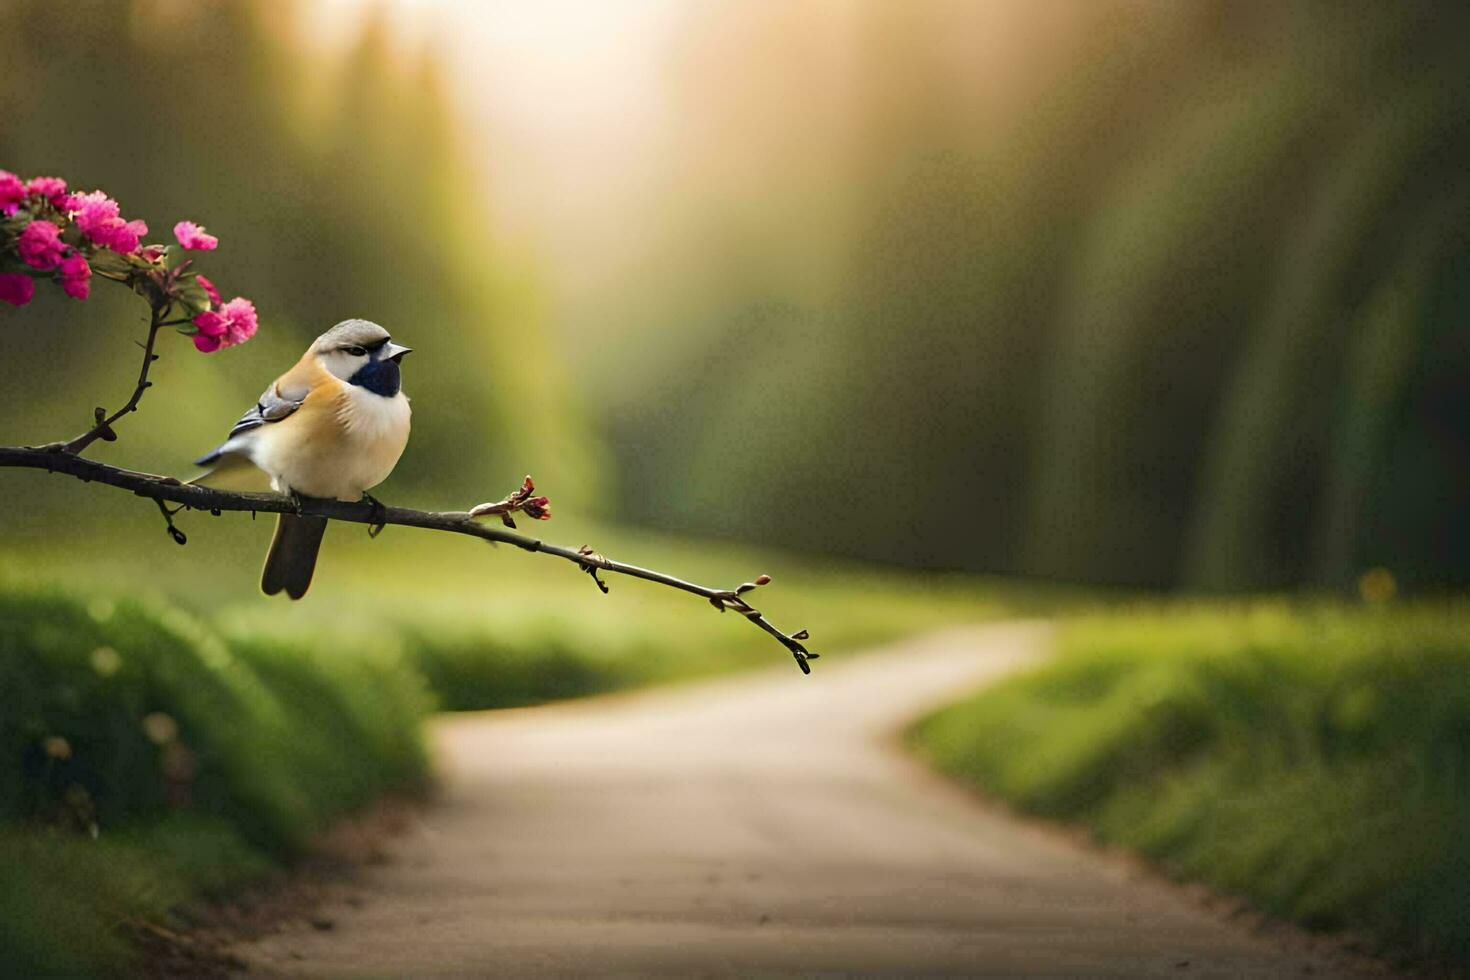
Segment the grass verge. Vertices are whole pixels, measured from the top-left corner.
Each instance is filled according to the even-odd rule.
[[[294,649],[394,649],[429,682],[441,708],[453,710],[513,706],[754,668],[797,671],[785,649],[736,615],[721,615],[697,597],[628,578],[609,576],[611,594],[603,595],[569,563],[457,536],[394,528],[372,541],[360,527],[336,524],[329,530],[310,595],[298,604],[259,595],[258,571],[270,524],[188,514],[190,545],[179,549],[144,515],[109,532],[105,549],[57,539],[21,548],[0,543],[0,564],[31,580],[65,581],[70,588],[109,591],[118,582],[144,581],[233,642],[274,641]],[[1014,585],[975,576],[913,573],[586,523],[560,519],[548,526],[562,542],[591,542],[606,553],[708,584],[731,586],[769,572],[776,580],[757,594],[759,606],[784,630],[811,629],[813,649],[827,656],[814,667],[819,671],[845,653],[925,629],[1005,615],[1072,600],[1063,590]]]
[[[85,598],[66,591],[9,584],[0,593],[0,943],[7,971],[19,975],[112,974],[129,966],[128,926],[158,920],[189,899],[216,894],[268,870],[338,818],[391,789],[420,787],[428,776],[419,723],[431,706],[420,677],[394,651],[358,647],[348,657],[327,649],[260,640],[228,642],[173,605],[157,600]]]
[[[1103,841],[1140,850],[1178,877],[1200,880],[1311,927],[1361,931],[1400,953],[1470,964],[1470,700],[1470,605],[1444,604],[1382,609],[1261,603],[1138,610],[1077,619],[1063,626],[1056,660],[938,712],[913,728],[912,741],[935,765],[1031,813],[1085,823]]]

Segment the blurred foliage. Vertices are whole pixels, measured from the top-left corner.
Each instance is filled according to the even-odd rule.
[[[5,952],[5,974],[18,977],[128,976],[139,971],[134,936],[160,924],[180,925],[172,916],[182,906],[203,896],[224,895],[229,888],[268,875],[274,867],[268,855],[246,843],[226,822],[193,816],[172,816],[158,823],[93,840],[72,835],[0,827],[0,941]]]
[[[231,647],[249,651],[264,671],[270,650],[304,651],[344,670],[360,656],[397,654],[423,678],[441,707],[457,710],[521,705],[751,668],[795,671],[783,648],[739,617],[720,614],[689,595],[630,579],[610,578],[611,595],[604,596],[571,564],[462,538],[395,528],[372,540],[358,528],[339,527],[321,561],[311,600],[287,605],[261,601],[253,585],[258,559],[249,521],[184,517],[192,543],[182,551],[145,521],[141,540],[116,530],[103,554],[82,553],[66,542],[15,547],[0,541],[0,565],[19,580],[64,581],[70,588],[111,595],[121,582],[146,580],[151,588],[212,625]],[[812,628],[813,648],[831,658],[927,628],[1049,609],[1078,601],[1072,591],[1019,586],[972,576],[891,572],[726,544],[716,545],[557,519],[565,541],[592,541],[601,552],[676,571],[698,582],[731,585],[777,569],[776,582],[762,592],[761,608],[785,629]],[[381,579],[391,572],[394,587],[385,593]]]
[[[420,728],[431,703],[417,674],[392,649],[356,644],[351,652],[288,646],[277,641],[226,642],[180,609],[158,600],[117,599],[22,585],[8,578],[0,584],[0,940],[7,975],[114,974],[130,954],[118,926],[156,920],[183,902],[232,887],[273,867],[273,859],[298,853],[333,821],[391,790],[421,789],[429,773]]]
[[[355,645],[351,655],[261,640],[227,643],[178,609],[159,602],[99,598],[86,601],[65,592],[12,587],[0,592],[0,822],[35,821],[94,833],[145,823],[177,809],[226,818],[247,841],[274,851],[296,849],[334,817],[374,799],[385,787],[415,784],[427,769],[417,726],[430,705],[419,676],[403,663],[396,650]]]
[[[1470,962],[1470,845],[1463,832],[1470,819],[1470,613],[1464,603],[1370,608],[1256,602],[1246,605],[1124,610],[1064,625],[1059,659],[932,716],[913,730],[914,741],[937,765],[1030,812],[1085,822],[1104,840],[1140,849],[1176,874],[1246,897],[1264,909],[1319,928],[1349,928],[1422,956]]]
[[[0,96],[7,108],[0,134],[0,165],[24,175],[55,174],[82,188],[102,187],[150,225],[149,241],[172,242],[172,223],[186,217],[206,224],[222,241],[209,270],[226,296],[245,294],[260,309],[262,333],[246,347],[204,357],[176,338],[165,337],[153,388],[117,446],[98,447],[98,456],[155,472],[190,473],[189,461],[215,444],[268,383],[292,364],[313,338],[341,319],[359,316],[379,321],[416,352],[405,369],[405,390],[415,398],[415,434],[392,482],[428,505],[459,504],[530,470],[572,504],[592,470],[582,429],[570,409],[529,286],[515,276],[520,259],[489,231],[489,203],[462,144],[445,85],[430,51],[407,55],[390,44],[384,24],[370,19],[353,49],[337,60],[307,56],[293,29],[299,6],[291,2],[192,2],[87,0],[62,6],[39,0],[1,0]],[[102,282],[86,305],[47,296],[26,308],[0,310],[7,351],[0,368],[6,410],[0,418],[0,440],[32,443],[69,436],[85,427],[98,400],[113,407],[126,395],[147,313],[137,299]],[[26,490],[9,478],[0,487],[0,501]]]
[[[662,120],[638,152],[639,180],[608,185],[628,197],[586,215],[588,241],[621,246],[562,266],[540,266],[498,236],[461,110],[491,93],[454,91],[434,48],[405,45],[369,6],[353,48],[340,58],[306,45],[297,2],[2,0],[0,165],[105,188],[164,239],[173,220],[193,217],[222,237],[220,285],[257,301],[265,329],[249,346],[206,358],[169,344],[142,412],[103,456],[143,468],[181,473],[319,330],[348,315],[377,318],[417,350],[406,367],[416,432],[384,495],[410,490],[416,503],[464,506],[532,471],[562,509],[610,500],[618,515],[649,525],[910,565],[1128,584],[1222,589],[1349,585],[1363,567],[1388,566],[1409,591],[1470,583],[1470,512],[1460,505],[1470,472],[1470,238],[1470,78],[1462,68],[1470,8],[1443,0],[1374,5],[1217,0],[1175,5],[1128,0],[763,4],[709,0],[675,15],[656,106],[629,107]],[[68,435],[125,394],[142,310],[102,287],[86,308],[49,293],[25,310],[0,309],[7,344],[0,440],[31,442]],[[17,534],[55,534],[61,505],[30,497]],[[588,186],[625,165],[612,153],[585,163]],[[0,482],[0,504],[30,489],[30,475]],[[100,503],[92,527],[132,506]]]
[[[622,473],[623,508],[640,521],[910,564],[1139,584],[1226,588],[1348,584],[1365,565],[1388,565],[1409,588],[1470,583],[1470,512],[1462,506],[1470,458],[1470,236],[1470,75],[1464,71],[1470,9],[1458,3],[1064,2],[932,2],[781,5],[710,3],[685,19],[675,62],[677,131],[659,151],[662,236],[620,272],[630,304],[595,303],[595,319],[614,339],[590,351],[614,409],[603,418]]]

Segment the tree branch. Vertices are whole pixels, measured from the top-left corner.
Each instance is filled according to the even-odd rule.
[[[111,426],[123,416],[136,410],[144,393],[152,384],[148,378],[151,365],[159,357],[154,352],[155,341],[160,330],[164,325],[163,318],[168,310],[166,306],[153,308],[146,342],[143,346],[143,358],[137,383],[131,397],[119,410],[104,418],[104,411],[100,406],[96,410],[96,424],[93,428],[63,445],[45,448],[50,449],[54,448],[69,454],[79,454],[99,438],[105,441],[114,441],[118,438]]]
[[[165,502],[217,514],[225,511],[306,514],[365,525],[395,525],[456,533],[568,560],[592,576],[604,593],[608,589],[598,576],[599,572],[620,574],[673,588],[704,598],[721,611],[734,610],[777,640],[790,652],[803,673],[811,673],[808,661],[819,657],[804,646],[806,630],[785,635],[743,597],[771,580],[765,575],[732,590],[709,588],[649,569],[609,559],[586,547],[575,549],[553,544],[478,521],[470,512],[428,512],[383,505],[369,499],[357,502],[302,498],[299,502],[281,494],[231,492],[181,483],[178,479],[125,469],[79,456],[69,447],[84,439],[83,447],[101,436],[90,433],[63,447],[0,447],[0,467],[37,469],[116,487],[155,501],[169,519],[170,534],[181,544],[183,535],[174,528]],[[500,517],[506,512],[498,505],[489,505],[481,512]],[[147,360],[133,405],[146,387]],[[157,328],[156,321],[149,338],[150,347]]]

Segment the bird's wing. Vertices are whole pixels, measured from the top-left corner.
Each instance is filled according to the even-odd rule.
[[[302,404],[307,392],[302,392],[299,398],[284,397],[279,393],[277,384],[272,384],[261,396],[255,405],[241,417],[229,432],[230,439],[241,433],[268,423],[281,421],[295,412]]]
[[[232,451],[232,441],[242,434],[265,425],[283,420],[298,410],[309,393],[309,388],[304,386],[283,390],[281,382],[275,382],[270,385],[252,408],[243,415],[231,429],[225,442],[208,454],[195,461],[195,465],[206,466],[219,460],[222,454]]]

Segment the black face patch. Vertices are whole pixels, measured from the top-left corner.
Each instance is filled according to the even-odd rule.
[[[399,392],[401,385],[401,377],[399,364],[391,360],[380,360],[377,355],[380,351],[375,351],[373,357],[348,379],[350,384],[362,387],[375,394],[386,397],[392,397]]]

